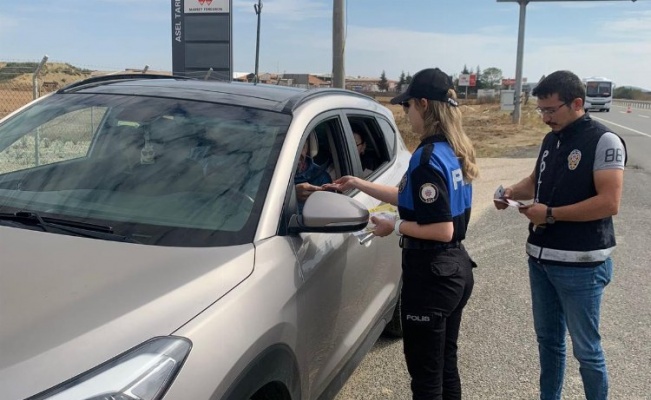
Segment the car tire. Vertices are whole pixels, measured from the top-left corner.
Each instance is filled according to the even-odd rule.
[[[251,396],[250,400],[291,400],[291,397],[288,391],[283,387],[276,384],[270,384],[257,392],[252,396]]]
[[[401,297],[399,294],[398,297],[393,314],[392,318],[387,324],[384,329],[383,334],[386,336],[396,338],[402,338],[403,334],[402,328],[401,311]]]

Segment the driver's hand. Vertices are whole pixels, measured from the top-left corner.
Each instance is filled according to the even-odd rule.
[[[302,183],[295,185],[297,197],[298,201],[305,202],[310,195],[315,192],[323,190],[321,187],[310,184],[307,182]]]

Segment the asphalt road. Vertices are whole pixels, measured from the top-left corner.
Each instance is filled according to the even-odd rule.
[[[474,185],[473,217],[465,245],[479,266],[475,274],[476,286],[464,316],[460,340],[460,367],[465,399],[536,399],[538,395],[538,365],[537,350],[530,309],[531,304],[524,247],[526,238],[526,220],[514,209],[498,211],[492,207],[492,193],[497,185],[513,183],[532,171],[535,159],[480,159],[481,176]],[[651,119],[641,115],[651,115],[651,111],[634,110],[630,114],[616,108],[609,113],[594,114],[626,139],[629,151],[629,164],[625,174],[624,194],[619,214],[615,218],[618,247],[614,254],[614,278],[607,288],[603,300],[601,330],[610,376],[610,398],[614,400],[651,400],[651,247],[647,241],[651,212]],[[371,399],[410,399],[409,380],[404,362],[401,340],[380,339],[339,394],[336,400]],[[568,340],[568,360],[563,396],[564,400],[584,399],[578,364],[571,355],[571,345]]]

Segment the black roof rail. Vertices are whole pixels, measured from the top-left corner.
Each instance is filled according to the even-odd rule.
[[[133,80],[150,79],[172,79],[193,80],[197,80],[194,78],[175,75],[151,74],[127,73],[122,74],[105,75],[88,78],[68,85],[58,90],[57,93],[63,93],[72,91],[73,88],[78,90],[90,86],[95,86],[104,83],[109,82]]]
[[[313,98],[328,95],[338,94],[368,99],[378,102],[375,98],[361,93],[345,89],[335,88],[317,88],[315,89],[308,90],[290,99],[286,104],[283,111],[287,112],[292,111],[302,104]]]

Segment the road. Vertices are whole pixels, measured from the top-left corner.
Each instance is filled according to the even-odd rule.
[[[609,113],[591,113],[593,118],[607,125],[615,132],[624,138],[626,142],[629,155],[629,168],[641,168],[647,171],[651,171],[651,143],[651,109],[631,109],[631,113],[627,113],[626,107],[617,106],[613,106]]]
[[[529,286],[524,248],[527,222],[513,208],[499,212],[493,208],[491,197],[496,185],[513,183],[532,171],[535,159],[480,159],[481,176],[474,185],[473,217],[465,245],[479,266],[475,274],[475,290],[465,312],[460,341],[460,367],[465,400],[512,400],[537,398],[538,365],[537,348],[531,319]],[[616,107],[609,113],[595,113],[594,117],[605,123],[626,140],[629,153],[629,163],[625,175],[624,193],[620,212],[615,218],[618,247],[613,257],[615,266],[613,280],[606,290],[603,303],[601,330],[610,374],[610,399],[651,400],[651,273],[651,248],[646,239],[651,219],[651,151],[651,117],[651,110],[634,110],[630,114],[620,107]],[[339,394],[336,400],[379,399],[410,400],[409,380],[403,358],[401,341],[380,338]],[[571,355],[571,345],[568,344],[568,360],[563,396],[564,400],[584,399],[578,365]]]

